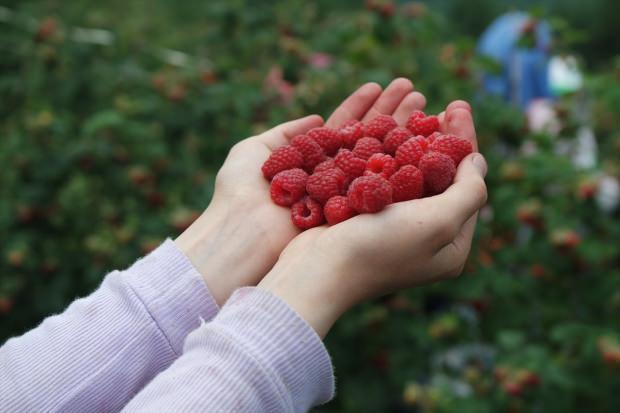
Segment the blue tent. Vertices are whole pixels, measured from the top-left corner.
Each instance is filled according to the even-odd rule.
[[[482,34],[478,44],[478,51],[481,55],[491,58],[499,63],[502,69],[500,74],[485,74],[483,78],[483,86],[487,92],[501,96],[525,109],[532,99],[551,97],[548,78],[548,67],[549,53],[551,46],[551,30],[548,24],[543,21],[538,22],[535,29],[535,46],[531,48],[519,47],[518,42],[523,28],[531,19],[528,14],[521,12],[511,12],[496,19]]]

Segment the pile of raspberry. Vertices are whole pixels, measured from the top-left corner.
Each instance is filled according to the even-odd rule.
[[[399,127],[393,117],[381,114],[365,124],[356,120],[347,121],[339,130],[326,127],[314,128],[305,134],[294,137],[288,145],[276,149],[262,167],[263,176],[271,182],[270,193],[273,203],[291,208],[291,217],[294,224],[301,229],[307,229],[324,224],[334,225],[362,213],[376,213],[391,203],[411,200],[441,193],[451,185],[459,162],[474,149],[469,141],[454,135],[440,133],[437,116],[428,116],[420,111],[414,111],[408,119],[405,127]]]

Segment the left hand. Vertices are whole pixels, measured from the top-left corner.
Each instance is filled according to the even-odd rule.
[[[216,178],[214,194],[211,203],[201,216],[182,234],[175,241],[203,276],[217,303],[221,306],[236,288],[243,286],[256,285],[275,263],[284,247],[300,232],[291,222],[290,209],[274,205],[269,194],[269,184],[262,175],[261,166],[275,148],[287,144],[290,139],[315,127],[323,126],[323,120],[316,114],[285,123],[261,134],[241,141],[232,148]],[[409,80],[400,78],[393,81],[384,91],[376,83],[369,83],[362,86],[345,100],[332,114],[325,125],[336,128],[349,119],[369,120],[381,113],[392,115],[403,122],[412,111],[424,107],[425,99],[419,92],[413,92],[413,86]]]

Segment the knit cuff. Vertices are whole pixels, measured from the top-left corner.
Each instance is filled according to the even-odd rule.
[[[283,301],[269,292],[258,288],[246,287],[237,290],[229,299],[214,322],[216,328],[222,329],[237,342],[245,347],[259,363],[273,371],[290,396],[295,407],[306,406],[308,410],[313,406],[325,403],[333,398],[335,389],[334,375],[331,360],[323,343],[312,327],[305,322],[296,312]]]
[[[146,307],[152,317],[167,338],[174,352],[179,356],[182,352],[183,344],[188,334],[199,326],[202,320],[210,321],[218,312],[219,308],[202,277],[189,260],[178,248],[172,240],[168,239],[148,255],[137,262],[123,273],[128,282]]]

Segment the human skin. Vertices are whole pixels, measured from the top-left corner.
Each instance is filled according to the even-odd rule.
[[[285,246],[301,232],[291,222],[289,209],[275,205],[269,197],[269,184],[262,175],[261,166],[275,148],[284,145],[295,136],[306,132],[312,128],[321,126],[338,127],[349,119],[369,120],[380,114],[393,115],[401,125],[413,110],[422,109],[426,102],[424,96],[414,90],[413,85],[408,79],[397,78],[384,91],[377,83],[366,83],[341,103],[325,123],[319,115],[312,115],[280,125],[259,135],[245,139],[233,147],[216,177],[214,193],[211,203],[196,221],[175,240],[176,245],[184,252],[203,277],[217,303],[221,306],[237,287],[256,285],[274,265]]]
[[[469,253],[479,209],[486,203],[487,195],[484,179],[488,167],[481,154],[474,153],[465,158],[458,167],[454,183],[444,193],[431,197],[393,204],[377,214],[362,214],[331,227],[317,227],[300,234],[286,247],[275,266],[260,283],[258,287],[268,290],[286,302],[324,338],[337,319],[346,311],[359,302],[391,292],[458,276],[462,271]],[[469,104],[456,100],[439,117],[442,130],[469,139],[477,151],[476,136]]]

